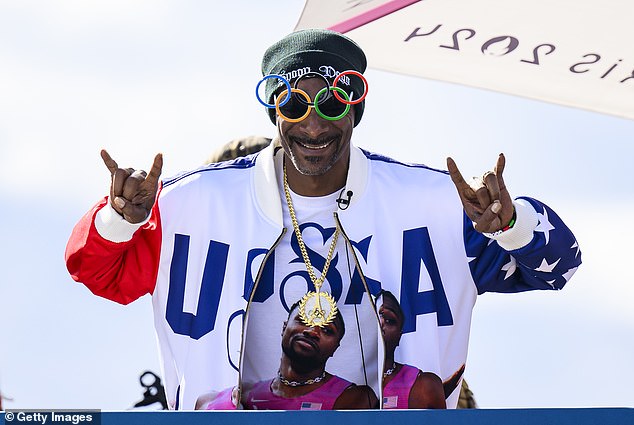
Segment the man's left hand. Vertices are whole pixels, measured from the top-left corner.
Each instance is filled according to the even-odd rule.
[[[493,171],[488,171],[480,178],[474,178],[470,184],[466,182],[453,159],[448,156],[447,161],[448,171],[457,190],[467,216],[472,220],[477,231],[483,233],[491,233],[501,229],[508,225],[513,216],[513,207],[512,200],[505,185],[502,174],[505,166],[505,155],[500,154]]]

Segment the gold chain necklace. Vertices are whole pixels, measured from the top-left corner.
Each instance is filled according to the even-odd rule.
[[[294,387],[310,385],[321,382],[326,376],[325,369],[320,376],[304,381],[291,381],[287,379],[282,376],[281,371],[278,370],[278,378],[283,385]]]
[[[339,235],[339,229],[336,227],[323,270],[319,278],[316,277],[315,273],[304,242],[293,205],[287,180],[286,164],[284,162],[283,169],[284,190],[290,216],[301,253],[310,278],[315,288],[315,291],[310,291],[304,296],[300,302],[299,309],[300,316],[305,324],[309,326],[323,326],[331,322],[334,318],[337,312],[336,300],[329,294],[320,290],[326,277],[335,249]],[[323,298],[330,307],[328,313],[323,309],[321,303]],[[307,311],[310,306],[312,308]]]

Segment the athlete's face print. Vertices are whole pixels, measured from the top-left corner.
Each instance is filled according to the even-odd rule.
[[[308,117],[297,123],[289,122],[278,117],[277,124],[281,143],[286,153],[290,157],[295,168],[304,175],[317,176],[325,175],[330,171],[334,171],[334,175],[345,175],[347,169],[354,118],[354,108],[351,108],[347,115],[340,120],[332,121],[321,118],[313,108]],[[325,82],[320,78],[303,78],[296,87],[306,92],[312,101],[318,91],[324,88]]]
[[[298,311],[295,311],[284,326],[282,336],[282,351],[293,361],[300,362],[307,367],[319,367],[325,365],[328,358],[332,356],[338,347],[342,336],[342,331],[335,321],[323,327],[316,326],[312,327],[306,326],[301,319]]]
[[[399,307],[391,297],[382,297],[383,302],[378,311],[380,320],[380,323],[386,346],[386,350],[389,352],[393,352],[399,344],[402,333],[403,320],[399,312]]]

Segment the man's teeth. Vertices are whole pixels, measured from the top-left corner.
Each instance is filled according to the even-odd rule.
[[[312,149],[316,150],[318,149],[322,149],[328,146],[332,141],[328,141],[323,144],[319,145],[311,145],[305,144],[300,142],[299,144],[303,147],[308,149]]]

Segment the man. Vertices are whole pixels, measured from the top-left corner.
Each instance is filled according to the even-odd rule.
[[[449,174],[420,165],[405,164],[359,149],[351,143],[353,129],[362,119],[368,86],[363,76],[367,63],[362,49],[345,36],[326,30],[304,30],[291,34],[269,48],[263,57],[264,95],[257,93],[277,131],[276,142],[256,154],[224,163],[214,164],[161,181],[162,156],[158,153],[149,172],[120,168],[105,150],[101,155],[112,177],[110,194],[89,211],[75,227],[66,250],[67,267],[75,280],[82,282],[96,294],[124,304],[151,292],[167,395],[171,407],[191,409],[202,392],[271,377],[277,366],[276,355],[279,345],[269,324],[284,321],[291,300],[303,298],[302,314],[307,324],[325,324],[337,306],[351,329],[329,367],[334,373],[347,372],[346,379],[371,386],[378,395],[384,360],[376,310],[371,298],[384,288],[397,295],[404,314],[403,336],[399,347],[404,362],[447,379],[465,363],[472,310],[477,295],[488,291],[515,292],[537,289],[561,289],[581,263],[576,239],[552,209],[531,198],[512,199],[503,181],[505,158],[501,154],[494,169],[470,185],[465,182],[453,160],[447,159]],[[456,407],[458,391],[448,397],[447,406]]]
[[[254,410],[323,410],[366,409],[378,407],[378,400],[372,389],[367,386],[359,386],[325,371],[326,363],[339,347],[345,332],[345,324],[339,311],[331,322],[323,326],[306,326],[301,317],[299,310],[299,301],[292,305],[287,320],[283,323],[281,344],[282,352],[277,377],[244,385],[243,405],[245,409]],[[234,392],[232,388],[219,393],[212,402],[207,404],[206,410],[227,410],[231,405],[230,399]]]
[[[387,409],[428,409],[432,408],[441,409],[446,407],[445,397],[454,391],[461,376],[463,368],[459,369],[454,378],[447,381],[444,385],[438,376],[433,373],[422,371],[414,366],[395,362],[395,352],[401,340],[404,315],[397,299],[391,292],[383,290],[377,296],[378,313],[381,329],[385,345],[385,360],[383,372],[383,399],[382,408]]]

